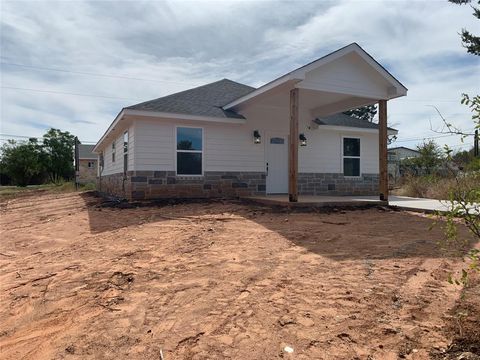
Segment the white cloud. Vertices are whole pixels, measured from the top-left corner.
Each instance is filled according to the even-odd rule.
[[[480,31],[469,7],[453,5],[447,2],[378,1],[294,2],[217,2],[161,2],[3,1],[1,15],[1,62],[152,80],[146,81],[41,70],[2,64],[2,86],[123,98],[111,99],[26,91],[1,88],[1,133],[40,136],[49,125],[76,133],[84,142],[97,140],[121,108],[133,103],[154,98],[226,77],[257,86],[346,44],[356,42],[383,64],[409,88],[409,97],[392,101],[389,106],[390,122],[400,130],[400,138],[408,139],[432,136],[430,122],[436,127],[440,126],[440,119],[431,105],[436,105],[443,114],[465,128],[471,124],[469,111],[458,102],[462,92],[477,93],[480,81],[479,60],[466,52],[461,46],[458,33],[462,27]],[[459,137],[439,138],[438,143],[459,144]],[[398,144],[414,146],[417,140]]]

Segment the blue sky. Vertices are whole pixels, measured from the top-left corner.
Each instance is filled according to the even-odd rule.
[[[462,47],[458,33],[463,27],[480,34],[479,22],[472,16],[470,7],[453,5],[446,1],[341,1],[278,2],[262,1],[159,1],[153,2],[131,1],[21,1],[1,1],[1,80],[0,107],[1,133],[28,136],[40,136],[51,126],[70,131],[84,141],[96,142],[122,107],[224,78],[258,86],[349,43],[356,42],[390,70],[409,90],[408,97],[391,101],[389,105],[389,124],[400,131],[398,145],[414,147],[425,138],[437,136],[430,128],[441,129],[441,121],[432,105],[438,108],[448,120],[467,130],[472,128],[469,110],[459,102],[461,92],[480,93],[480,58],[469,54]],[[439,144],[448,144],[460,150],[461,140],[456,136],[436,138]]]

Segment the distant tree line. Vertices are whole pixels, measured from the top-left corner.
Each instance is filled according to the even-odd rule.
[[[474,149],[460,151],[453,153],[449,156],[445,153],[435,141],[431,140],[426,142],[416,147],[419,154],[417,157],[411,157],[400,161],[401,173],[413,175],[439,175],[450,176],[454,172],[469,172],[480,171],[480,158],[474,156]]]
[[[51,128],[45,133],[40,141],[36,138],[31,138],[26,141],[21,141],[9,140],[0,149],[0,172],[2,185],[10,185],[25,186],[33,184],[40,184],[48,182],[57,183],[66,180],[71,180],[74,176],[74,156],[75,136],[67,132]]]

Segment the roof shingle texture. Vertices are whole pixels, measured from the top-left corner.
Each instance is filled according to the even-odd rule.
[[[243,119],[243,116],[230,110],[223,110],[222,107],[230,102],[243,96],[255,90],[255,88],[226,79],[219,81],[149,101],[126,107],[126,109],[173,113],[199,116]]]
[[[79,159],[97,159],[97,154],[96,154],[92,152],[95,146],[96,145],[91,145],[79,144]]]

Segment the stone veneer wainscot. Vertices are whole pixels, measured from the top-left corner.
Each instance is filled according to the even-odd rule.
[[[128,171],[124,181],[124,174],[117,174],[102,176],[101,185],[99,179],[97,182],[99,191],[111,194],[132,200],[171,198],[200,198],[223,197],[235,197],[257,195],[265,195],[265,174],[262,172],[207,172],[202,176],[177,176],[174,171]]]
[[[167,198],[201,198],[224,197],[236,197],[258,195],[265,195],[266,185],[265,174],[261,172],[207,172],[202,176],[176,176],[174,171],[128,171],[125,177],[122,173],[101,176],[97,181],[97,189],[103,193],[107,193],[130,200],[156,199]],[[345,177],[341,174],[335,173],[299,173],[298,185],[299,195],[378,195],[378,174],[363,174],[359,177]]]

